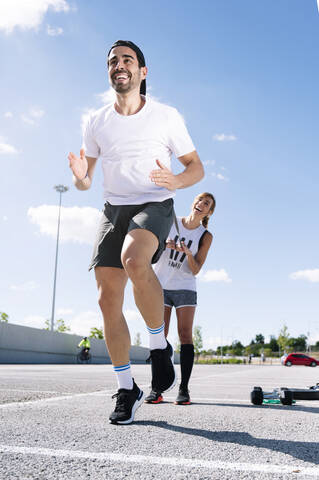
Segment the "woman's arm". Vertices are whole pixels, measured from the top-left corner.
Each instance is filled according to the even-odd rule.
[[[200,241],[199,249],[195,256],[193,256],[190,250],[186,246],[183,242],[181,243],[182,247],[182,251],[187,255],[188,264],[191,271],[193,275],[197,275],[201,269],[205,261],[210,247],[212,243],[213,235],[208,231],[203,234],[203,236]]]

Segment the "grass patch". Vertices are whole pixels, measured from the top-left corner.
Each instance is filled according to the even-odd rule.
[[[201,359],[195,360],[196,365],[197,364],[240,364],[244,363],[243,360],[235,358],[222,359],[224,360],[222,362],[221,359],[215,358],[207,359],[203,359],[199,358]]]

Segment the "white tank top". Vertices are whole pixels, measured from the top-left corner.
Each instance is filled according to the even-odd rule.
[[[189,268],[186,254],[178,251],[166,248],[158,261],[154,266],[154,270],[160,282],[163,289],[170,290],[183,290],[181,289],[196,291],[196,278]],[[199,242],[202,236],[207,230],[201,225],[195,229],[188,229],[183,226],[182,217],[178,217],[177,220],[180,232],[179,238],[175,224],[171,227],[169,238],[177,241],[183,241],[187,247],[191,250],[193,257],[198,252]]]

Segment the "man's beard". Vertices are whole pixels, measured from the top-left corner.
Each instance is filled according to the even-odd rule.
[[[112,83],[112,86],[114,90],[118,93],[125,93],[129,92],[132,88],[131,84],[129,83],[125,85],[124,84],[120,84]]]

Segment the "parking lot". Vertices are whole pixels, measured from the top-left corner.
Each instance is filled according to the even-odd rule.
[[[164,403],[157,405],[145,404],[138,410],[133,424],[126,426],[108,424],[108,416],[115,402],[111,397],[117,390],[111,365],[0,365],[0,411],[2,430],[0,450],[1,454],[0,475],[1,479],[117,479],[247,479],[319,478],[319,464],[318,423],[319,401],[298,401],[294,406],[272,405],[255,406],[250,403],[250,392],[254,386],[262,386],[265,390],[280,386],[304,388],[319,381],[319,368],[295,367],[288,368],[277,365],[195,365],[190,386],[192,406],[177,406],[173,403],[178,387],[164,396]],[[133,365],[133,374],[138,385],[148,392],[150,379],[150,365]]]

